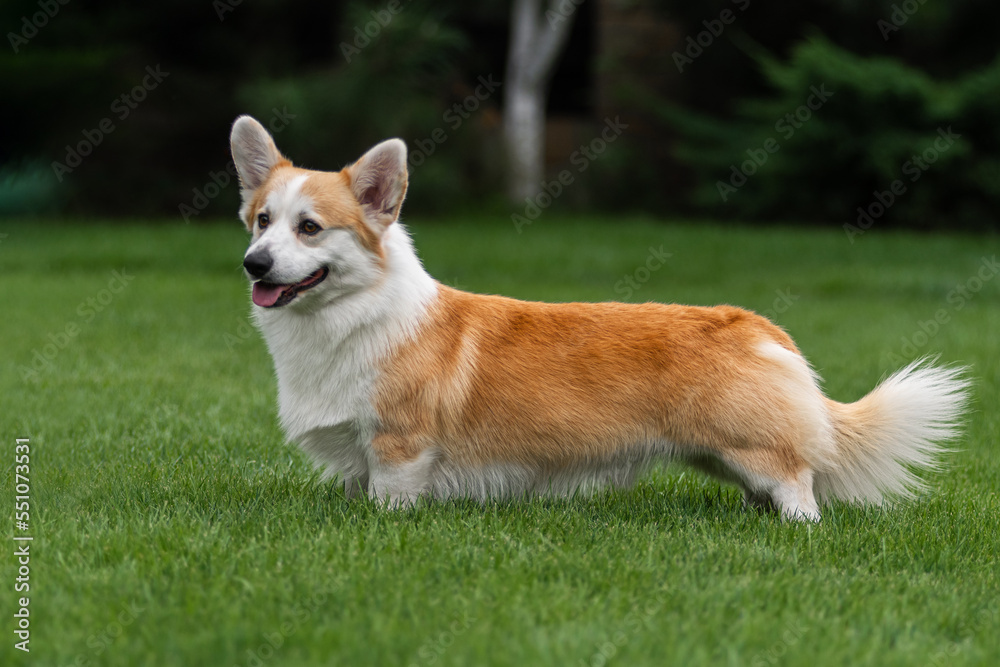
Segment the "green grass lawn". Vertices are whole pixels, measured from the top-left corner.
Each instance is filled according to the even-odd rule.
[[[850,243],[842,230],[757,229],[634,219],[563,220],[544,216],[518,234],[506,218],[446,222],[410,221],[419,251],[432,275],[459,288],[544,300],[651,300],[700,304],[732,303],[765,312],[791,333],[837,400],[856,400],[901,363],[925,353],[970,366],[975,388],[967,432],[923,499],[896,508],[827,507],[820,525],[796,525],[742,510],[738,491],[680,467],[656,470],[632,490],[576,499],[480,504],[456,500],[390,513],[321,482],[299,450],[285,444],[276,420],[275,383],[265,346],[246,321],[251,307],[240,264],[247,237],[236,220],[205,227],[156,224],[0,223],[0,272],[5,316],[0,323],[0,430],[4,473],[0,499],[13,523],[15,438],[31,438],[30,656],[14,649],[17,563],[11,523],[0,571],[3,665],[421,665],[887,665],[1000,664],[1000,584],[998,580],[1000,457],[1000,279],[983,262],[995,256],[997,238],[869,232]],[[645,267],[652,250],[672,254],[653,272]]]

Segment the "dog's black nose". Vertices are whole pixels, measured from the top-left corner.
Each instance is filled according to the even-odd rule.
[[[245,257],[243,264],[246,271],[253,277],[259,279],[268,273],[273,265],[273,260],[270,254],[265,250],[256,250]]]

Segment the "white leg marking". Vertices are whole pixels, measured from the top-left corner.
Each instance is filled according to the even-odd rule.
[[[779,482],[774,488],[771,493],[774,503],[780,510],[785,519],[798,521],[806,520],[818,522],[821,518],[818,506],[812,488],[813,474],[811,470],[806,469],[799,473],[798,477],[794,480]]]
[[[427,449],[411,461],[397,465],[376,463],[371,467],[368,492],[371,497],[387,502],[392,507],[413,504],[419,496],[432,491],[432,472],[437,458],[435,450]]]

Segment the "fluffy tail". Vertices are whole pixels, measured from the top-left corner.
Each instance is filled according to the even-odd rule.
[[[939,469],[941,454],[947,451],[946,443],[958,434],[963,413],[967,404],[970,384],[962,368],[933,367],[930,360],[922,359],[912,363],[885,380],[860,401],[848,404],[827,400],[836,442],[836,452],[828,464],[817,470],[814,480],[814,490],[821,502],[834,498],[848,501],[878,503],[891,496],[909,497],[925,487],[917,472]]]

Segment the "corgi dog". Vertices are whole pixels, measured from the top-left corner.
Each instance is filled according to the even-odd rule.
[[[242,115],[231,129],[231,150],[241,183],[240,217],[253,237],[242,262],[252,286],[253,313],[276,368],[280,422],[288,438],[301,446],[330,477],[339,476],[349,496],[363,492],[392,506],[408,505],[421,496],[486,498],[541,493],[564,495],[629,484],[654,461],[678,458],[741,488],[747,505],[778,511],[786,519],[819,521],[821,501],[878,502],[922,489],[919,471],[935,467],[947,441],[957,434],[969,387],[962,370],[920,361],[905,367],[856,403],[845,404],[826,398],[812,369],[784,330],[757,314],[732,306],[698,307],[652,303],[537,303],[460,291],[437,282],[425,271],[399,218],[408,183],[406,146],[400,139],[388,139],[339,172],[318,172],[292,166],[260,122]]]

